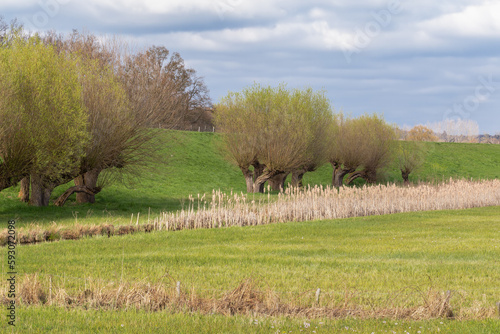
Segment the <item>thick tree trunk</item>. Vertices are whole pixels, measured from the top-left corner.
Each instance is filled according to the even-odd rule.
[[[31,195],[29,200],[29,204],[33,206],[48,206],[49,204],[50,196],[53,189],[53,185],[47,185],[42,178],[38,175],[33,174],[30,176],[31,182]]]
[[[29,176],[25,176],[20,182],[20,190],[18,196],[22,202],[26,202],[27,203],[29,202],[30,182],[30,178]]]
[[[257,188],[257,191],[255,191],[255,185],[260,176],[264,173],[265,167],[265,165],[259,163],[259,162],[255,162],[251,165],[254,167],[253,176],[253,187],[252,192],[256,192],[263,193],[264,191],[265,182],[261,183]]]
[[[95,203],[95,194],[98,193],[97,188],[97,183],[99,175],[101,170],[97,169],[93,169],[81,175],[80,175],[74,179],[75,186],[83,186],[90,190],[90,192],[76,192],[76,201],[81,204],[86,203]]]
[[[363,173],[362,177],[366,180],[367,183],[372,184],[376,183],[378,179],[377,171],[375,170],[364,170]]]
[[[254,173],[247,168],[240,167],[240,169],[241,169],[245,179],[247,190],[248,193],[252,193],[253,191],[253,177]]]
[[[272,190],[275,191],[284,191],[285,181],[288,175],[288,173],[280,173],[269,179],[269,186],[270,184]]]

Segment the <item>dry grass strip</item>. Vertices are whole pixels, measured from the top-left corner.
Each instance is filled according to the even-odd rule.
[[[144,282],[134,283],[106,284],[97,280],[89,279],[85,287],[69,294],[62,284],[52,284],[46,277],[43,282],[37,274],[25,275],[20,283],[16,303],[28,305],[49,305],[72,308],[113,310],[118,309],[141,309],[152,312],[167,310],[173,312],[199,312],[203,314],[220,314],[229,316],[237,314],[254,316],[259,315],[311,318],[339,318],[354,317],[363,319],[384,318],[419,320],[437,318],[450,318],[461,320],[496,318],[494,305],[490,307],[478,301],[474,301],[470,307],[464,307],[465,299],[459,295],[455,296],[450,292],[443,293],[429,289],[425,292],[413,288],[413,296],[420,295],[419,302],[411,302],[389,298],[386,307],[373,307],[368,299],[364,304],[355,304],[347,297],[342,301],[324,300],[319,304],[302,300],[288,301],[270,289],[260,290],[253,279],[245,279],[235,289],[220,293],[218,297],[207,298],[202,296],[192,289],[187,291],[160,283],[153,284]],[[7,285],[3,282],[0,291],[0,303],[7,304]],[[395,299],[408,297],[408,294],[394,293]],[[346,292],[346,297],[353,294]],[[453,298],[454,305],[450,305]]]

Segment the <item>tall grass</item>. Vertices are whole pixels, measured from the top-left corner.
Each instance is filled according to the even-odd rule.
[[[469,208],[500,205],[500,180],[472,181],[451,179],[436,185],[425,183],[410,187],[403,187],[393,184],[364,186],[360,188],[343,187],[339,189],[319,186],[309,187],[305,189],[289,188],[275,198],[268,194],[267,198],[257,198],[244,194],[228,194],[218,191],[213,191],[209,201],[205,195],[190,198],[187,208],[173,213],[164,212],[154,223],[160,229],[172,230],[200,228],[215,228],[229,226],[241,226],[327,219],[332,219],[420,211],[465,209]]]
[[[360,188],[344,187],[338,189],[330,187],[314,186],[303,189],[289,188],[276,196],[270,194],[266,196],[231,192],[213,191],[211,196],[204,195],[191,196],[183,209],[176,212],[164,212],[154,219],[148,218],[147,223],[139,224],[139,216],[134,225],[132,218],[130,225],[114,226],[110,224],[86,225],[62,226],[55,224],[45,228],[35,225],[19,229],[17,239],[22,244],[65,239],[70,240],[99,235],[107,236],[129,234],[141,231],[165,230],[172,231],[185,229],[214,228],[237,226],[250,226],[299,221],[334,219],[408,212],[438,210],[451,210],[500,205],[500,180],[467,181],[450,179],[449,181],[436,184],[424,183],[414,186],[402,187],[395,184],[383,185],[366,185]],[[0,234],[0,246],[6,244],[8,232],[5,228]]]

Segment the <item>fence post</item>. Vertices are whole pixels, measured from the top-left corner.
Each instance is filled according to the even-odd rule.
[[[320,288],[318,288],[315,295],[316,300],[316,304],[319,306],[319,300],[321,291]]]
[[[500,302],[498,302],[496,303],[498,314],[499,318],[500,316]]]
[[[177,299],[178,298],[180,298],[180,281],[177,281],[176,286]]]

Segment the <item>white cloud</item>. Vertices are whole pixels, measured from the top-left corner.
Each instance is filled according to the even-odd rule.
[[[500,3],[496,1],[488,1],[479,5],[471,5],[466,7],[460,11],[452,13],[445,14],[436,18],[419,23],[417,27],[431,34],[440,36],[447,35],[466,37],[498,37],[500,34]]]

